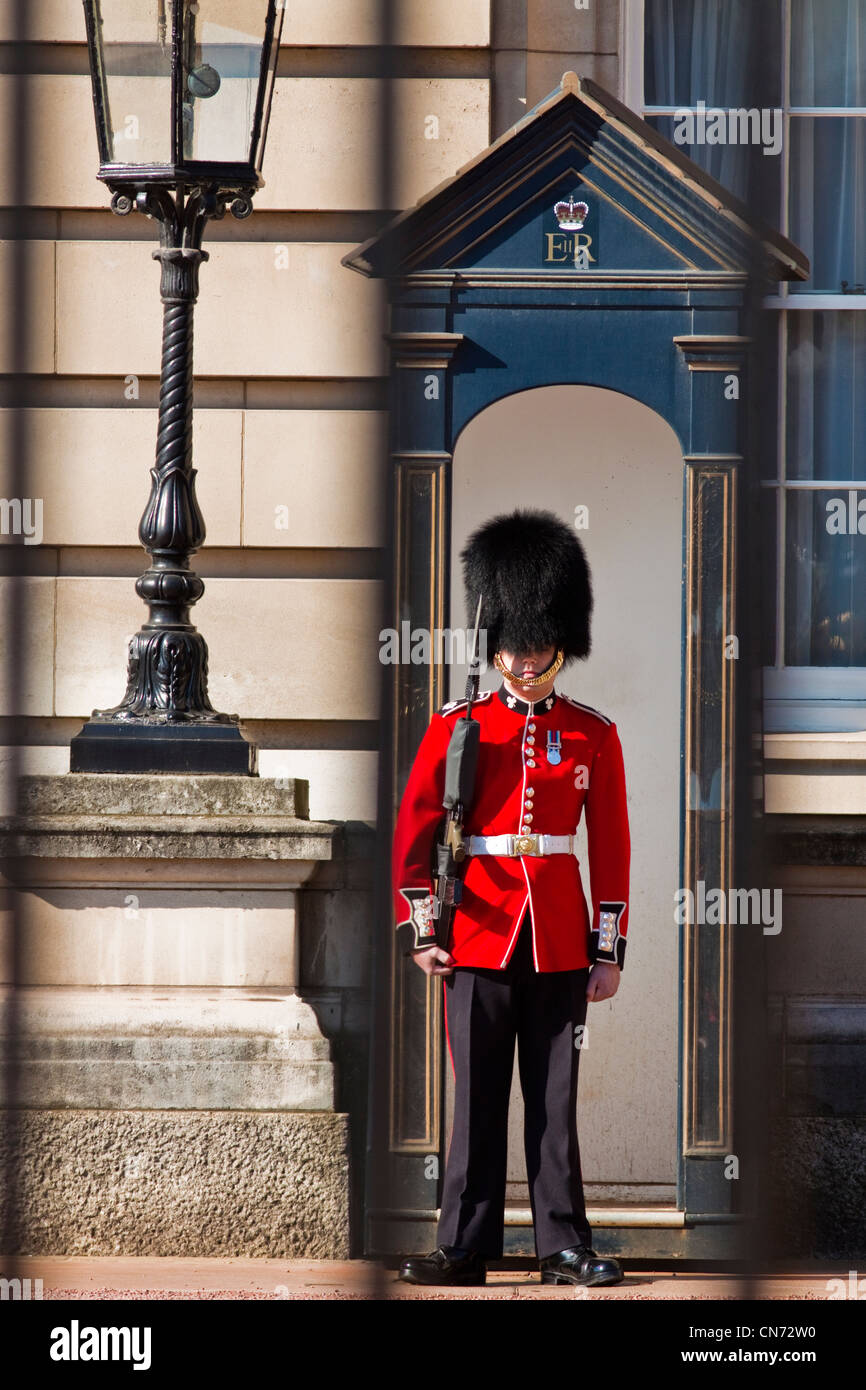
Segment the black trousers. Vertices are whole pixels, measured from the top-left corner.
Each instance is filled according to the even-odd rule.
[[[588,968],[562,972],[538,973],[534,970],[530,921],[526,915],[506,970],[461,967],[445,978],[446,1023],[455,1079],[454,1121],[445,1174],[438,1243],[477,1251],[490,1259],[502,1256],[506,1176],[508,1107],[516,1042],[525,1113],[524,1143],[537,1255],[540,1259],[576,1244],[592,1246],[582,1186],[576,1115],[580,1035],[574,1031],[586,1021]]]

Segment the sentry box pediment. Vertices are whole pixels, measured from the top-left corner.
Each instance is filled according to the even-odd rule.
[[[480,155],[344,259],[344,264],[369,276],[441,271],[605,272],[720,273],[752,269],[769,280],[809,278],[809,261],[795,244],[754,220],[748,208],[639,117],[594,82],[568,72],[559,87]]]

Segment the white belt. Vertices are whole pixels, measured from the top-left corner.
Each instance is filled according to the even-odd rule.
[[[539,834],[517,835],[504,834],[488,836],[469,836],[468,841],[468,851],[470,855],[495,855],[511,857],[540,856],[560,853],[573,854],[575,835],[549,835]]]

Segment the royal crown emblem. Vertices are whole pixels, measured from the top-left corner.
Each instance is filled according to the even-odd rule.
[[[567,201],[559,201],[553,209],[560,229],[564,231],[578,231],[582,229],[588,216],[589,208],[587,204],[581,201],[575,202],[571,195]]]

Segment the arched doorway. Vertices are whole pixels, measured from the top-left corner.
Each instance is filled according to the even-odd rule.
[[[679,966],[674,894],[680,882],[680,797],[683,454],[672,426],[642,403],[615,391],[574,384],[528,389],[495,402],[473,418],[457,439],[451,470],[451,628],[465,626],[459,553],[471,529],[494,513],[520,507],[543,507],[577,525],[592,569],[594,593],[593,644],[589,660],[570,666],[557,687],[615,719],[624,749],[632,833],[632,907],[628,966],[616,999],[590,1008],[588,1043],[581,1061],[580,1101],[582,1157],[588,1204],[673,1205],[676,1199]],[[522,1150],[522,1107],[516,1077],[512,1096],[509,1177],[510,1218],[516,1225],[527,1202]],[[466,670],[451,667],[451,698],[462,697]],[[482,688],[495,688],[500,680],[492,668],[482,679]],[[450,1069],[446,1067],[448,1125],[450,1121]]]

